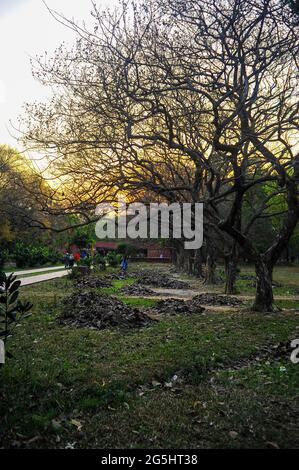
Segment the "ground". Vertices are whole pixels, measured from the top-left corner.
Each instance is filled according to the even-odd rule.
[[[210,448],[299,448],[299,365],[291,362],[288,348],[291,340],[299,337],[299,267],[278,267],[274,279],[283,286],[275,288],[275,294],[282,311],[278,314],[252,314],[247,307],[207,308],[203,314],[185,316],[159,317],[159,321],[146,328],[128,331],[108,330],[99,331],[59,325],[56,320],[61,308],[61,299],[73,291],[72,283],[67,277],[22,288],[22,296],[34,303],[33,315],[22,322],[14,337],[9,340],[8,348],[14,355],[0,371],[0,446],[18,448]],[[253,293],[252,280],[239,279],[238,284],[240,294],[249,306]],[[155,303],[155,299],[145,298],[121,297],[124,301],[142,308],[149,307]],[[101,290],[118,296],[118,289],[125,283],[135,282],[129,273],[126,281],[114,281],[113,287]],[[212,288],[190,279],[192,289],[212,292]],[[250,277],[254,273],[246,266],[240,274]],[[213,291],[223,292],[223,284],[219,284]]]

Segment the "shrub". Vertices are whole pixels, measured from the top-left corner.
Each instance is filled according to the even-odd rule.
[[[11,274],[7,277],[5,273],[0,273],[0,314],[1,319],[0,326],[0,339],[6,344],[7,340],[12,334],[15,328],[21,319],[30,315],[29,311],[30,311],[33,305],[29,302],[22,303],[22,302],[18,300],[19,294],[19,288],[21,284],[21,281],[17,280],[15,275]],[[10,353],[6,352],[6,357],[13,357]]]
[[[75,267],[71,268],[68,272],[67,277],[72,280],[74,280],[79,279],[82,275],[79,270]]]
[[[77,263],[78,266],[88,266],[90,268],[92,264],[92,258],[89,256],[84,257],[86,258],[81,258]]]
[[[105,259],[100,253],[96,253],[94,257],[93,256],[93,260],[94,266],[95,266],[97,270],[102,271],[106,270],[106,263]]]
[[[0,268],[3,268],[5,263],[8,259],[9,258],[9,254],[8,250],[4,249],[1,249],[0,247]]]
[[[16,244],[14,252],[14,256],[16,264],[18,268],[32,267],[45,265],[47,263],[56,263],[61,260],[61,255],[57,251],[49,249],[48,247],[37,247],[29,245],[20,242]]]
[[[116,267],[118,265],[118,261],[116,253],[112,251],[108,252],[105,258],[109,266],[114,267]]]

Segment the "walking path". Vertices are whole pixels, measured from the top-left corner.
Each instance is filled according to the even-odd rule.
[[[21,280],[21,286],[24,286],[33,284],[50,280],[62,277],[68,274],[68,270],[64,269],[59,271],[46,273],[38,275],[26,277],[22,279],[20,276],[19,280]]]
[[[13,273],[18,276],[42,272],[44,273],[50,271],[48,272],[54,271],[58,271],[64,268],[64,267],[62,264],[61,266],[51,267],[38,268],[34,269],[15,271],[8,272],[5,274],[9,275],[12,273]]]

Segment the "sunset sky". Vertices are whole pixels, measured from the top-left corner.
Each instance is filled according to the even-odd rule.
[[[69,29],[61,25],[51,16],[42,0],[0,0],[0,143],[19,147],[15,138],[16,132],[11,125],[10,120],[15,126],[17,122],[17,117],[22,111],[22,106],[25,101],[44,100],[50,92],[34,80],[31,74],[30,58],[34,58],[38,54],[53,51],[61,42],[72,43],[74,39],[74,33]],[[90,19],[91,4],[90,0],[46,0],[48,7],[61,13],[70,18],[74,18],[79,22]],[[112,5],[115,0],[98,0],[97,4],[106,5]]]

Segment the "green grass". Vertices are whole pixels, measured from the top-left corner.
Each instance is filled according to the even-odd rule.
[[[127,285],[131,285],[132,284],[137,280],[133,277],[127,277],[126,279],[118,280],[113,280],[112,283],[112,287],[97,289],[98,290],[103,293],[114,295],[118,294],[119,289]]]
[[[150,307],[154,306],[157,301],[156,300],[147,298],[131,297],[117,296],[120,300],[129,305],[136,307]]]
[[[299,378],[299,366],[288,359],[275,361],[271,358],[257,363],[252,360],[263,346],[299,338],[298,315],[291,313],[261,315],[243,312],[209,312],[199,315],[167,317],[145,329],[129,331],[110,330],[98,331],[60,326],[55,319],[59,312],[61,298],[73,291],[71,280],[64,278],[22,288],[21,296],[34,302],[33,315],[22,323],[8,343],[8,348],[14,355],[0,372],[0,447],[64,447],[71,441],[79,448],[182,448],[299,447],[298,418]],[[120,297],[127,303],[137,306],[151,305],[155,300],[150,299]],[[175,374],[182,380],[170,388],[169,383]]]
[[[274,282],[282,284],[282,286],[273,288],[274,297],[277,296],[295,296],[299,297],[299,270],[297,266],[279,266],[274,269],[273,278]],[[248,280],[238,279],[236,283],[237,292],[243,295],[250,295],[254,296],[255,292],[255,283],[254,279]],[[240,265],[240,275],[246,275],[255,276],[254,267],[249,265]],[[223,267],[219,267],[218,271],[223,277],[224,275]],[[223,288],[224,284],[220,284],[220,288]]]

